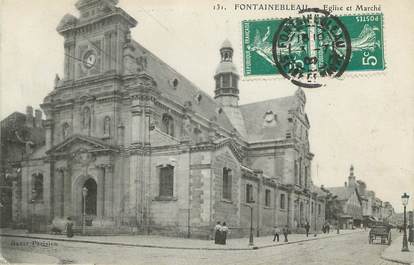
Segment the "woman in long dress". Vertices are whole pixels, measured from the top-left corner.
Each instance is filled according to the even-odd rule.
[[[73,223],[70,217],[67,218],[66,229],[66,233],[67,237],[71,238],[71,236],[72,238],[74,234],[73,231]]]
[[[221,240],[221,229],[222,227],[220,221],[218,221],[215,227],[215,234],[214,239],[215,237],[215,244],[220,244]]]
[[[229,231],[228,227],[226,226],[226,222],[223,222],[223,224],[221,228],[221,244],[225,245],[226,244],[227,234]]]

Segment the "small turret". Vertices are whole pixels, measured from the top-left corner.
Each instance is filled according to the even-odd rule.
[[[238,85],[239,75],[237,69],[232,61],[233,55],[233,49],[231,43],[226,39],[223,43],[220,49],[221,60],[218,66],[214,77],[215,81],[215,99],[219,102],[225,106],[238,106],[239,92]]]
[[[354,169],[353,165],[351,165],[350,170],[350,174],[348,178],[348,182],[350,187],[355,187],[356,185],[356,179],[354,173]]]

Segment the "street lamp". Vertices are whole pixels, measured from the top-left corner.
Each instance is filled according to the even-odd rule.
[[[250,208],[250,229],[249,242],[249,246],[253,246],[254,245],[253,238],[253,206],[248,204],[245,204],[246,206]],[[250,201],[250,203],[254,203],[254,201]]]
[[[86,198],[88,191],[89,190],[85,187],[84,186],[82,190],[83,200],[83,210],[82,227],[82,233],[84,236],[85,232],[85,228],[86,216]]]
[[[403,207],[404,205],[404,220],[403,235],[403,239],[402,252],[407,252],[409,251],[408,246],[407,236],[406,231],[406,207],[408,203],[409,197],[410,196],[406,193],[405,193],[401,196]]]

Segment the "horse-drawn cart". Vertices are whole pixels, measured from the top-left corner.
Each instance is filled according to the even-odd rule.
[[[389,246],[391,243],[391,230],[389,226],[383,225],[376,225],[378,226],[373,226],[369,232],[369,244],[372,244],[374,240],[379,239],[381,239],[381,244],[385,244],[386,242]]]

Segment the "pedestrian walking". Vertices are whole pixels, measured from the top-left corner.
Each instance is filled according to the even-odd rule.
[[[74,236],[73,229],[73,223],[70,217],[67,218],[66,229],[66,233],[67,237],[71,238],[72,237]]]
[[[221,240],[221,223],[222,222],[218,221],[215,227],[215,234],[214,236],[215,240],[215,244],[220,244]]]
[[[309,235],[310,225],[308,221],[306,221],[306,223],[304,227],[305,227],[306,235],[307,238]]]
[[[220,231],[221,229],[221,241],[220,243],[224,245],[226,245],[227,234],[229,233],[229,229],[226,224],[226,222],[223,222],[223,226],[222,224]]]
[[[273,241],[274,243],[277,238],[277,242],[279,242],[280,228],[279,228],[275,225],[273,229],[274,239],[273,237]]]
[[[288,227],[287,225],[283,228],[282,232],[284,236],[284,242],[288,242],[288,235],[290,232]]]
[[[414,234],[413,225],[409,225],[408,228],[408,232],[409,236],[408,237],[408,242],[411,244],[409,245],[414,245]]]
[[[328,221],[326,224],[326,230],[329,235],[330,232],[330,224]]]

